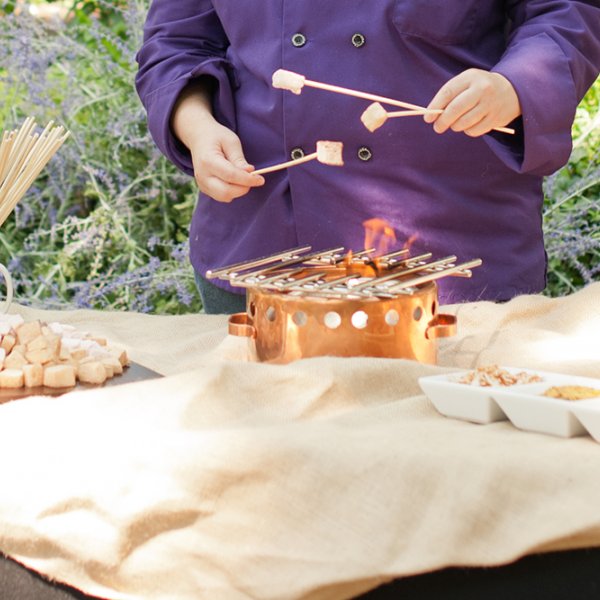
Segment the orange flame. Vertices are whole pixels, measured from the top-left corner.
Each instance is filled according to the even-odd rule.
[[[351,249],[346,255],[344,259],[344,266],[348,274],[355,274],[366,277],[371,277],[378,276],[383,269],[379,257],[386,254],[397,240],[394,228],[385,220],[378,218],[372,218],[362,222],[365,229],[364,248],[369,251],[370,257],[368,260],[355,260]],[[408,243],[412,243],[412,239]]]
[[[343,260],[344,268],[345,266],[347,272],[351,272],[350,271],[353,261],[353,253],[351,249],[345,254],[344,261]]]
[[[394,228],[389,223],[382,219],[378,218],[372,218],[362,222],[365,229],[365,236],[364,245],[365,249],[375,248],[375,258],[388,252],[391,246],[397,241]]]
[[[410,251],[411,248],[414,243],[418,238],[418,233],[417,235],[416,233],[411,236],[410,236],[405,244],[404,248]]]

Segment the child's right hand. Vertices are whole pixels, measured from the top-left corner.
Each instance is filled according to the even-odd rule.
[[[240,140],[234,132],[220,124],[212,115],[211,106],[211,84],[209,80],[200,79],[193,82],[185,88],[178,99],[173,111],[171,123],[174,133],[189,150],[191,154],[195,178],[201,191],[217,201],[227,203],[248,193],[251,188],[265,185],[263,176],[250,174],[255,168],[245,160]]]
[[[218,201],[227,203],[248,193],[251,188],[264,185],[265,181],[262,176],[252,174],[254,167],[247,162],[244,156],[240,140],[236,134],[210,117],[204,120],[192,137],[188,147],[191,153],[193,162],[195,179],[201,191],[210,197]]]

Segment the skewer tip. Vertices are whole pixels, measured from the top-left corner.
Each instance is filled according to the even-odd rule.
[[[279,69],[272,74],[272,84],[274,88],[289,90],[295,94],[299,95],[305,83],[305,77],[300,74],[282,69]]]

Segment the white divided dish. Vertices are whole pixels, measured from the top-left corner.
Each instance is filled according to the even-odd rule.
[[[520,385],[511,388],[493,389],[494,398],[514,426],[523,430],[568,438],[587,434],[586,430],[572,411],[574,402],[582,402],[549,397],[543,395],[548,388],[554,385],[569,385],[565,382],[545,381],[546,382]]]
[[[440,413],[445,416],[482,424],[505,420],[507,417],[492,397],[491,393],[492,387],[484,387],[459,383],[460,378],[469,372],[464,371],[445,375],[429,376],[419,378],[420,387]]]
[[[595,441],[600,442],[600,398],[596,399],[580,400],[572,403],[571,409],[576,418],[577,418]],[[597,381],[597,387],[600,387],[600,381]]]
[[[482,386],[476,383],[466,384],[459,381],[472,371],[464,371],[443,375],[419,378],[419,385],[438,411],[445,416],[483,424],[508,419],[518,429],[568,438],[589,434],[600,443],[600,397],[587,399],[573,400],[549,397],[543,394],[550,388],[556,386],[580,386],[600,391],[600,379],[572,376],[562,374],[505,367],[497,368],[514,375],[521,373],[542,377],[540,382]]]

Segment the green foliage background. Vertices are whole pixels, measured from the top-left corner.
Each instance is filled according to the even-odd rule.
[[[573,151],[567,165],[545,181],[544,228],[548,260],[548,285],[546,293],[551,296],[558,296],[573,292],[591,282],[600,280],[600,77],[585,96],[578,109],[573,129]]]
[[[134,91],[135,57],[149,0],[86,0],[71,2],[55,0],[68,10],[67,24],[46,24],[18,13],[20,6],[15,0],[0,0],[0,97],[0,122],[5,130],[20,124],[25,115],[34,115],[42,125],[52,118],[70,130],[72,135],[0,231],[0,262],[7,264],[16,281],[18,301],[49,307],[85,307],[144,311],[158,313],[180,313],[201,310],[187,258],[187,231],[196,196],[195,183],[175,170],[156,150],[146,128],[145,115]],[[549,263],[547,295],[564,295],[600,278],[600,79],[581,102],[574,127],[574,150],[568,165],[545,181],[544,225]],[[55,3],[38,0],[39,5]]]
[[[41,125],[53,119],[71,131],[71,136],[0,231],[0,260],[8,265],[17,285],[18,301],[51,307],[73,306],[161,313],[179,313],[200,310],[201,306],[187,258],[187,231],[197,192],[192,179],[181,174],[158,153],[147,131],[145,115],[134,90],[135,54],[140,45],[143,21],[148,4],[145,0],[121,2],[76,2],[70,9],[68,24],[41,22],[24,14],[16,16],[14,2],[5,3],[6,17],[0,23],[5,59],[0,61],[0,90],[7,101],[0,104],[0,121],[7,129],[19,125],[27,114],[35,116]]]

